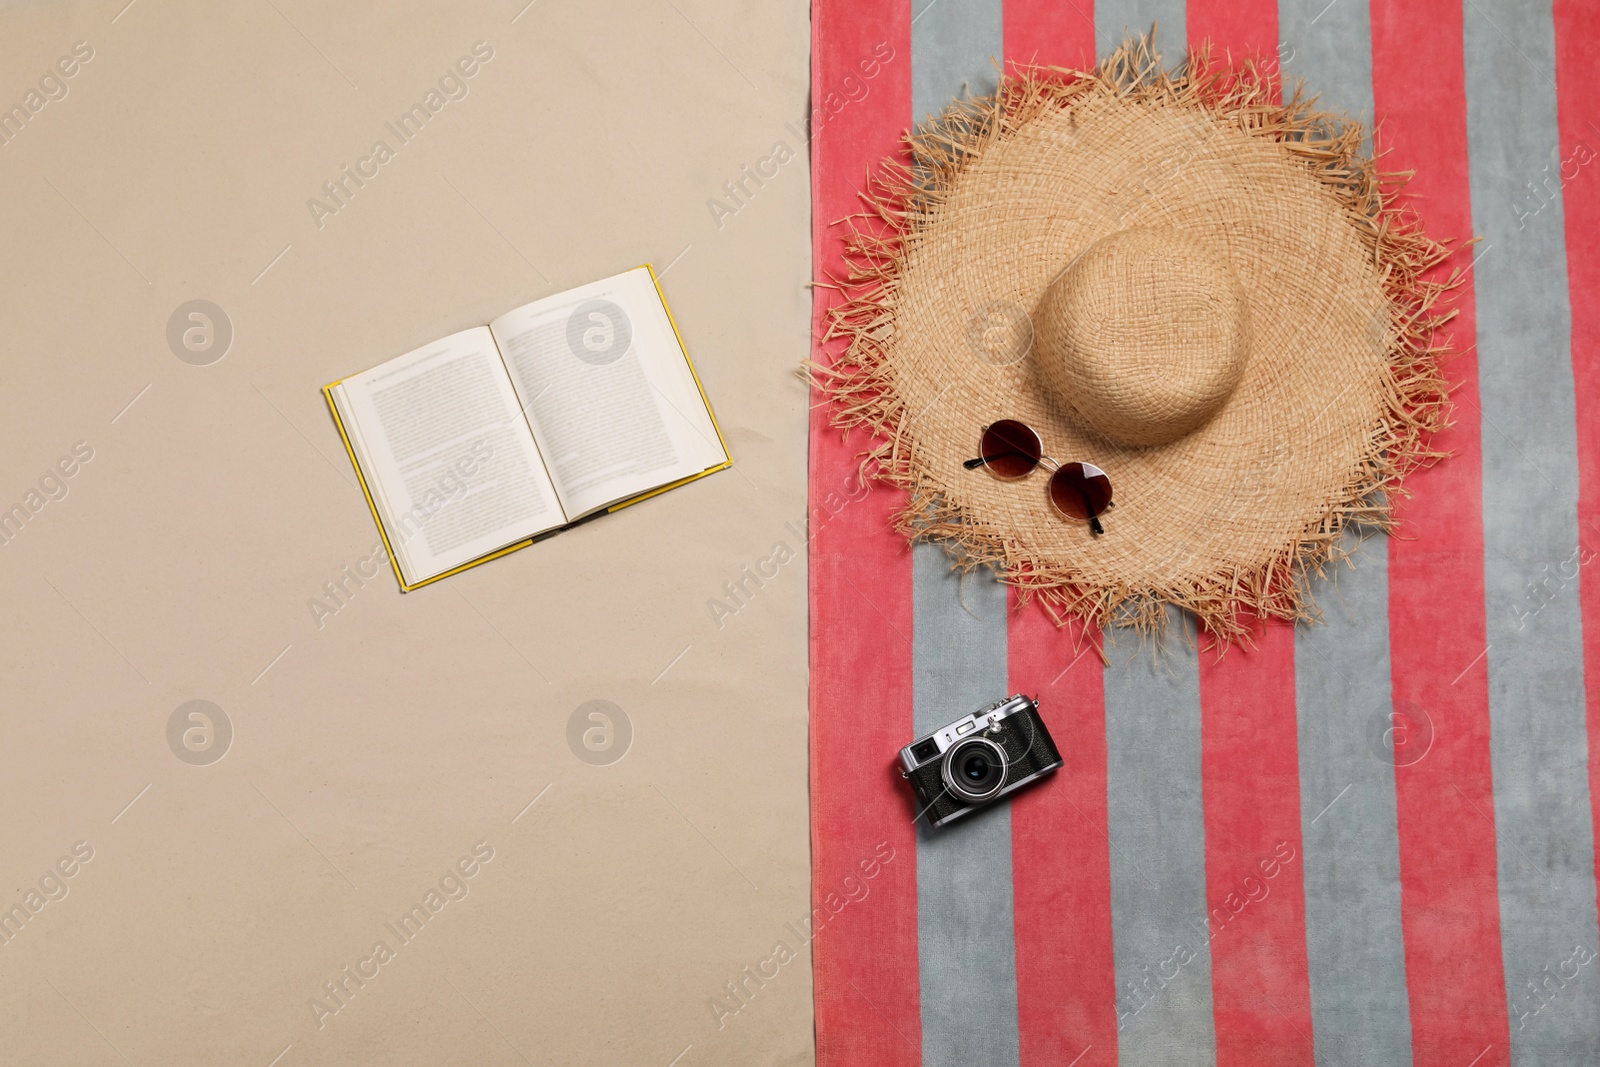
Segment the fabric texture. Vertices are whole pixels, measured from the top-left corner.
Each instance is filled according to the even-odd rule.
[[[808,393],[792,370],[808,354],[810,238],[803,130],[809,76],[807,0],[654,3],[218,3],[211,0],[0,2],[0,292],[5,314],[0,384],[0,811],[0,1065],[7,1067],[438,1067],[784,1066],[813,1061],[812,991],[803,928],[809,908],[805,532]],[[426,588],[402,595],[319,387],[532,301],[651,262],[736,465]],[[457,501],[457,469],[438,467],[424,495]]]
[[[1155,23],[1158,49],[1202,42],[1281,65],[1284,86],[1303,76],[1327,105],[1373,121],[1385,169],[1415,172],[1403,195],[1439,234],[1482,236],[1437,269],[1465,271],[1449,330],[1461,352],[1445,366],[1456,417],[1433,441],[1453,458],[1412,475],[1413,497],[1397,505],[1402,535],[1346,544],[1357,562],[1318,581],[1323,624],[1256,626],[1251,649],[1197,656],[1174,614],[1160,655],[1132,641],[1111,644],[1108,667],[982,571],[959,576],[936,546],[907,547],[890,525],[906,496],[886,489],[836,508],[828,495],[872,441],[812,415],[812,813],[814,914],[828,917],[813,945],[819,1064],[998,1064],[1564,1066],[1600,1061],[1600,946],[1594,849],[1600,705],[1586,683],[1600,667],[1600,586],[1590,565],[1600,548],[1600,181],[1592,173],[1600,11],[1569,0],[1241,0],[1072,0],[818,0],[814,5],[814,237],[819,277],[842,266],[839,220],[862,210],[865,176],[907,130],[963,91],[994,92],[997,61],[1082,66]],[[900,745],[1006,692],[1035,694],[1066,764],[1048,783],[937,835],[913,827],[910,795],[890,765]],[[840,294],[818,290],[817,328]],[[889,854],[866,882],[862,859]]]

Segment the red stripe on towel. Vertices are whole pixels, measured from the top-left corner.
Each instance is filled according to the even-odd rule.
[[[1212,995],[1218,1067],[1282,1067],[1314,1064],[1305,922],[1304,867],[1302,857],[1293,626],[1273,622],[1257,630],[1255,649],[1233,648],[1220,661],[1202,645],[1199,670],[1202,723],[1202,772],[1208,918],[1212,963]]]
[[[1255,650],[1234,649],[1220,660],[1201,652],[1202,768],[1208,910],[1211,926],[1213,1006],[1218,1066],[1255,1065],[1266,1067],[1314,1063],[1306,941],[1303,863],[1301,848],[1293,627],[1273,622],[1259,629]],[[1190,42],[1208,41],[1235,60],[1254,55],[1276,63],[1278,19],[1275,0],[1189,0],[1185,14]]]
[[[1600,107],[1594,107],[1594,86],[1600,83],[1600,9],[1590,0],[1555,0],[1553,7],[1560,158],[1559,169],[1564,216],[1571,323],[1571,355],[1574,379],[1579,477],[1579,539],[1577,560],[1586,686],[1590,792],[1595,837],[1600,840],[1600,680],[1600,582],[1592,570],[1582,574],[1581,568],[1600,554],[1600,259],[1593,237],[1600,232],[1600,158]],[[1600,883],[1600,862],[1597,858],[1597,879]]]
[[[1186,30],[1188,41],[1195,44],[1209,39],[1217,50],[1219,61],[1225,52],[1236,61],[1248,57],[1259,56],[1272,61],[1276,56],[1278,43],[1278,17],[1276,0],[1188,0],[1186,7]]]
[[[1478,1067],[1496,1067],[1509,1061],[1509,1036],[1500,939],[1484,608],[1484,553],[1474,304],[1471,278],[1456,296],[1457,319],[1447,327],[1461,350],[1446,366],[1457,406],[1456,424],[1436,437],[1435,448],[1453,453],[1447,462],[1412,475],[1415,497],[1399,502],[1400,534],[1389,541],[1391,664],[1394,705],[1399,714],[1419,705],[1433,721],[1434,745],[1423,760],[1395,770],[1402,908],[1414,1067],[1458,1067],[1479,1057]],[[1416,170],[1407,190],[1435,235],[1465,240],[1473,232],[1467,152],[1462,5],[1456,0],[1373,0],[1371,7],[1374,102],[1387,171]],[[1453,260],[1454,267],[1467,268],[1475,249],[1465,248]]]
[[[1092,69],[1096,56],[1093,0],[1005,0],[1002,11],[1005,60],[1007,64],[1057,66],[1080,70]]]
[[[903,539],[890,532],[889,514],[904,501],[878,484],[858,502],[857,455],[868,443],[858,436],[843,442],[816,394],[810,427],[811,779],[815,1009],[818,1064],[824,1067],[892,1067],[921,1064],[917,934],[916,850],[909,796],[891,760],[912,737],[911,560]],[[819,5],[813,10],[812,136],[814,274],[822,280],[841,269],[841,228],[830,224],[861,209],[856,196],[867,170],[893,151],[910,112],[909,6],[902,0],[856,0],[850,5]],[[814,338],[835,291],[821,286],[816,291]],[[851,898],[865,882],[868,893],[830,914],[829,903]]]
[[[1024,1067],[1076,1063],[1078,1067],[1113,1067],[1117,1062],[1115,967],[1112,941],[1103,666],[1077,624],[1058,630],[1036,602],[1018,608],[1013,590],[1008,628],[1009,689],[1033,696],[1064,760],[1062,768],[1042,786],[1018,794],[1011,806],[1014,913],[1020,1060]]]
[[[1038,604],[1019,606],[1011,590],[1008,629],[1009,689],[1034,696],[1065,763],[1043,787],[1020,794],[1012,804],[1013,884],[1020,1062],[1025,1066],[1076,1063],[1078,1067],[1114,1067],[1118,1059],[1111,915],[1103,666],[1078,625],[1058,630]],[[1007,0],[1003,8],[1006,63],[1092,69],[1095,53],[1093,0]]]

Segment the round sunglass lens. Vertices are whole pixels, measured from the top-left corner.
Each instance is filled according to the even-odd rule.
[[[1049,484],[1049,493],[1052,504],[1062,515],[1081,521],[1087,521],[1103,513],[1112,501],[1112,487],[1109,479],[1103,471],[1090,464],[1072,462],[1062,465],[1053,475]]]
[[[1038,464],[1043,451],[1039,436],[1029,426],[1015,420],[1001,420],[987,427],[982,436],[980,447],[985,466],[996,476],[1007,479],[1015,479],[1027,476]]]

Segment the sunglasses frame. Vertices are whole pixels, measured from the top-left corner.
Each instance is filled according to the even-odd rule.
[[[1104,533],[1098,518],[1115,506],[1109,497],[1104,507],[1084,517],[1070,514],[1058,505],[1049,486],[1064,467],[1077,463],[1086,481],[1098,476],[1111,488],[1111,480],[1103,469],[1094,464],[1079,460],[1063,463],[1045,454],[1041,435],[1030,425],[1017,419],[1001,419],[984,426],[980,432],[979,451],[983,453],[983,440],[994,426],[1006,422],[1026,430],[1031,436],[1036,447],[1037,458],[1025,472],[1015,475],[1003,474],[988,461],[995,456],[980,455],[976,461],[968,461],[968,466],[981,465],[991,476],[1003,481],[1012,482],[1024,480],[1041,466],[1047,466],[1051,473],[1046,485],[1046,497],[1053,512],[1061,519],[1087,525],[1095,536]],[[1087,498],[1085,511],[1091,511]],[[1020,452],[1007,454],[1028,455]]]

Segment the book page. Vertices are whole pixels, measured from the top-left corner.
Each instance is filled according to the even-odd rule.
[[[726,462],[727,458],[703,398],[647,268],[640,268],[518,308],[490,323],[565,511],[572,519]]]
[[[431,577],[566,521],[488,328],[480,327],[457,333],[341,382],[332,392],[407,584]]]

